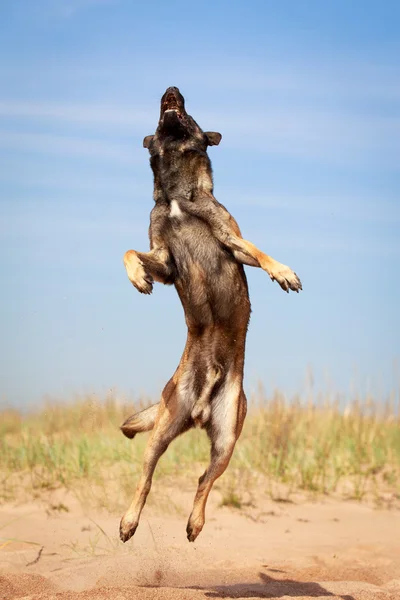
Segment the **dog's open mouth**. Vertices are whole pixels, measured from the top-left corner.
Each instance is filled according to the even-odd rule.
[[[174,110],[178,112],[179,112],[179,108],[177,99],[174,93],[169,93],[163,102],[162,107],[162,112],[165,112],[170,110]]]
[[[185,110],[184,98],[181,95],[178,88],[174,87],[170,87],[166,91],[161,101],[160,112],[159,131],[172,137],[180,138],[186,134],[188,126],[188,116]]]
[[[184,115],[185,111],[183,106],[183,102],[182,102],[177,94],[172,91],[167,93],[165,97],[162,101],[161,108],[161,115],[165,115],[165,113],[175,113],[175,116],[179,118],[179,120],[184,120]]]
[[[170,93],[165,99],[162,104],[162,115],[166,115],[167,112],[169,117],[171,113],[175,116],[181,121],[185,119],[181,111],[181,107],[180,107],[177,99],[174,94]]]

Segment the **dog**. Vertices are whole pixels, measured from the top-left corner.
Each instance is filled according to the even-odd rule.
[[[260,267],[287,292],[302,290],[301,281],[291,269],[266,255],[250,242],[242,238],[238,224],[223,205],[214,198],[211,163],[207,153],[208,146],[218,145],[222,136],[216,132],[204,132],[186,111],[184,98],[177,87],[169,87],[162,97],[159,122],[155,134],[144,137],[143,146],[149,150],[154,180],[154,206],[150,216],[150,251],[146,253],[128,250],[123,257],[128,277],[139,293],[151,294],[154,281],[174,285],[183,305],[188,332],[185,348],[177,369],[163,390],[160,402],[128,418],[120,428],[129,439],[139,432],[152,430],[144,455],[143,470],[133,501],[120,522],[120,539],[125,542],[135,533],[150,488],[156,464],[173,439],[196,425],[205,429],[211,441],[210,464],[200,479],[186,530],[188,540],[194,542],[204,526],[206,501],[214,482],[227,468],[236,442],[241,432],[247,409],[246,397],[242,386],[246,337],[250,313],[248,287],[243,265]]]

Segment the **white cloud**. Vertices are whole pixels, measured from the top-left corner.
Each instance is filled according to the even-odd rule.
[[[384,164],[396,169],[400,166],[398,160],[400,153],[400,117],[363,115],[327,110],[292,108],[286,110],[273,108],[262,112],[242,112],[208,113],[202,112],[198,117],[198,121],[207,129],[217,128],[223,135],[224,143],[237,149],[243,148],[280,155],[295,156],[348,165],[369,164]]]
[[[230,190],[220,186],[218,196],[222,203],[226,202],[238,206],[256,206],[266,209],[281,211],[285,213],[289,212],[295,214],[312,215],[317,218],[322,216],[330,220],[330,218],[351,221],[380,224],[385,223],[400,223],[400,209],[398,199],[394,198],[390,199],[380,196],[364,195],[366,196],[343,194],[330,195],[323,192],[319,195],[298,196],[294,194],[289,196],[283,196],[266,194],[261,196],[258,191],[254,193],[247,188],[241,192],[236,189]]]
[[[229,66],[219,65],[207,66],[207,73],[200,79],[216,90],[241,90],[241,100],[246,104],[253,92],[270,91],[281,93],[284,100],[289,93],[294,101],[303,102],[307,100],[330,102],[340,100],[357,98],[387,100],[395,100],[400,98],[400,69],[398,65],[348,62],[350,60],[341,61],[337,56],[337,62],[330,64],[319,65],[313,60],[314,67],[310,68],[306,63],[290,66],[283,61],[279,64],[266,63],[263,67],[256,64],[248,65],[239,63],[234,70]],[[198,72],[194,69],[193,82],[198,81]],[[189,72],[185,80],[191,82],[191,76]]]
[[[117,162],[117,163],[131,165],[137,162],[142,162],[142,156],[139,155],[139,151],[130,144],[110,142],[85,138],[60,136],[49,134],[21,132],[0,131],[0,148],[13,148],[22,152],[29,151],[29,152],[66,155],[79,156]]]
[[[0,101],[0,117],[12,117],[29,118],[37,120],[49,120],[63,122],[70,122],[80,124],[95,124],[101,129],[106,129],[117,126],[122,126],[126,131],[130,127],[142,127],[145,122],[153,123],[153,128],[156,120],[154,114],[147,109],[123,106],[107,105],[85,104],[46,103],[30,102]]]
[[[239,107],[224,111],[207,112],[201,109],[195,117],[204,129],[216,129],[222,132],[226,144],[233,148],[250,148],[263,152],[331,160],[341,163],[345,162],[349,164],[384,160],[392,167],[398,167],[397,157],[400,153],[400,116],[391,116],[356,114],[351,112],[297,107],[280,108],[274,107],[248,112]],[[155,129],[157,115],[143,107],[129,108],[123,105],[8,102],[2,101],[0,105],[0,117],[30,119],[36,123],[51,121],[56,124],[71,123],[99,132],[112,131],[124,135],[135,132],[140,136]],[[97,156],[115,156],[120,152],[115,142],[111,145],[103,141],[95,142],[88,140],[70,140],[52,135],[23,133],[15,134],[1,133],[0,140],[16,143],[25,139],[28,146],[34,144],[35,134],[39,143],[38,149],[48,148],[71,153],[75,149],[76,153]],[[129,162],[130,146],[124,157]]]
[[[101,55],[101,63],[83,58],[78,62],[61,58],[54,62],[50,57],[48,61],[41,58],[40,63],[29,61],[12,61],[9,57],[0,60],[0,73],[15,77],[17,73],[28,78],[31,73],[39,73],[42,78],[65,82],[74,79],[92,85],[97,80],[123,83],[125,89],[141,89],[147,94],[155,90],[156,97],[160,97],[164,90],[161,86],[170,72],[172,79],[167,85],[178,85],[185,83],[181,90],[184,95],[190,92],[190,102],[196,101],[196,96],[207,97],[210,105],[216,104],[223,93],[224,101],[242,102],[244,107],[263,92],[276,92],[280,100],[291,99],[294,103],[319,102],[327,103],[358,99],[364,100],[393,101],[400,99],[400,68],[396,62],[388,63],[354,61],[337,55],[334,62],[320,64],[315,56],[311,62],[301,55],[297,64],[289,63],[285,57],[276,62],[250,63],[237,59],[233,68],[232,61],[205,64],[203,57],[200,62],[185,63],[168,71],[155,60],[136,64],[121,62],[121,57],[108,52],[107,56]],[[74,13],[92,5],[111,4],[112,0],[66,0],[58,4],[58,11],[64,6],[64,10]],[[149,80],[149,71],[153,75]]]
[[[114,176],[107,168],[107,173],[100,173],[96,170],[95,174],[86,172],[84,176],[80,173],[74,175],[73,168],[58,171],[52,168],[51,172],[38,171],[36,164],[32,166],[29,159],[25,161],[18,161],[18,171],[24,175],[21,179],[16,177],[15,163],[4,163],[5,167],[0,173],[0,182],[11,183],[14,188],[20,188],[29,189],[31,195],[39,190],[57,189],[67,193],[74,192],[74,196],[81,193],[82,195],[95,194],[97,198],[107,196],[111,198],[120,197],[128,194],[133,198],[146,198],[151,197],[152,189],[151,185],[152,179],[150,168],[147,173],[140,172],[140,180],[136,171],[132,170],[129,177],[124,172]]]
[[[298,233],[292,231],[288,232],[279,233],[272,231],[268,233],[268,242],[269,248],[284,248],[306,252],[310,251],[314,253],[323,252],[341,255],[356,255],[391,258],[394,257],[400,257],[400,245],[397,240],[389,239],[379,240],[379,244],[374,243],[376,240],[359,235],[346,236],[336,233],[313,233],[312,236],[306,234]]]
[[[142,234],[146,229],[147,223],[127,221],[124,215],[121,214],[120,218],[112,217],[108,214],[106,218],[94,214],[92,218],[75,218],[64,215],[60,216],[49,216],[42,212],[36,210],[32,210],[25,214],[3,214],[0,227],[0,235],[3,239],[8,238],[42,238],[52,232],[58,232],[59,235],[68,235],[75,234],[82,237],[89,236],[96,238],[104,239],[107,234],[111,238],[133,233],[138,234]]]

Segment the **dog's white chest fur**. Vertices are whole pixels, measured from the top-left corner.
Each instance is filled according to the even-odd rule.
[[[176,200],[172,200],[171,202],[170,209],[170,217],[173,217],[178,219],[182,219],[183,217],[183,213],[180,208],[179,204]]]

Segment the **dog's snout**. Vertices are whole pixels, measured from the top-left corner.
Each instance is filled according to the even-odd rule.
[[[165,94],[169,95],[170,94],[180,94],[180,92],[179,88],[175,86],[170,86],[172,87],[168,87],[165,93]]]

